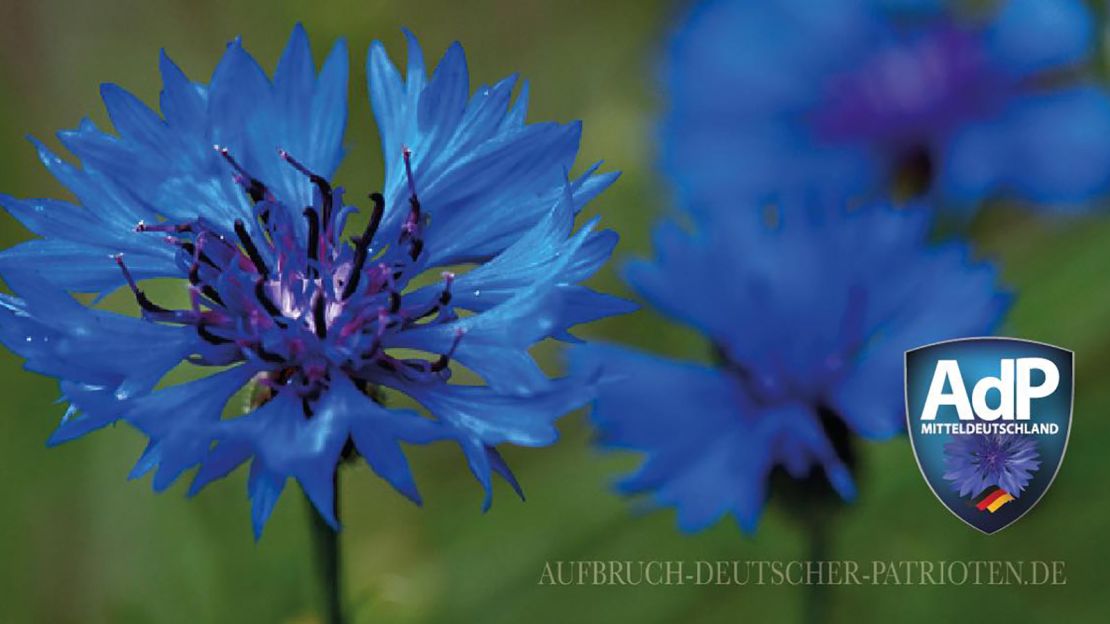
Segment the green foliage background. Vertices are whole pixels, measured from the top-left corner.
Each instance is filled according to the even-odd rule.
[[[39,166],[25,133],[47,139],[87,115],[108,126],[98,99],[99,82],[118,82],[154,105],[158,94],[157,50],[164,46],[193,79],[207,80],[228,40],[239,33],[266,68],[272,69],[294,22],[306,23],[319,61],[335,37],[347,36],[353,53],[347,159],[337,178],[356,197],[378,188],[382,169],[361,66],[370,39],[381,38],[396,60],[404,57],[401,26],[412,27],[434,59],[456,38],[466,45],[475,86],[517,71],[534,83],[530,120],[585,121],[581,165],[602,157],[625,177],[587,210],[623,234],[616,261],[647,253],[651,219],[667,210],[667,192],[653,168],[653,115],[660,105],[652,64],[676,7],[662,1],[482,0],[477,2],[362,0],[313,3],[119,0],[102,2],[0,2],[0,190],[18,196],[64,196],[63,191]],[[362,465],[341,475],[345,593],[358,622],[791,622],[801,617],[802,589],[793,587],[538,587],[544,561],[579,559],[788,559],[806,556],[799,529],[772,504],[756,536],[744,537],[730,521],[695,537],[678,534],[671,511],[639,515],[607,489],[615,474],[635,466],[635,458],[596,452],[581,412],[563,419],[563,440],[552,448],[505,452],[530,496],[524,504],[499,482],[492,511],[480,514],[481,493],[456,451],[446,445],[412,449],[410,455],[426,501],[422,510],[402,499]],[[20,362],[5,351],[0,361],[0,622],[315,622],[320,601],[309,549],[306,509],[294,485],[287,490],[260,544],[251,540],[244,470],[188,500],[183,482],[160,496],[125,476],[144,445],[139,435],[122,425],[50,451],[43,444],[62,412],[54,381],[20,371]],[[845,587],[828,593],[828,621],[949,621],[969,617],[1003,621],[1102,621],[1110,605],[1103,584],[1110,547],[1107,530],[1106,446],[1110,439],[1110,325],[1110,217],[1038,217],[1013,206],[994,206],[970,225],[980,254],[1002,263],[1006,283],[1020,295],[1003,333],[1062,345],[1077,351],[1078,389],[1071,449],[1054,486],[1038,507],[1016,526],[988,538],[966,527],[938,504],[920,476],[905,439],[865,447],[860,500],[838,523],[831,557],[862,560],[1043,559],[1066,561],[1068,584],[1054,587]],[[643,310],[625,319],[598,323],[579,333],[700,359],[706,348],[693,334]],[[7,247],[30,235],[6,214],[0,214],[0,244]],[[601,288],[627,294],[612,266],[596,280]],[[543,348],[546,364],[558,368],[558,349]]]

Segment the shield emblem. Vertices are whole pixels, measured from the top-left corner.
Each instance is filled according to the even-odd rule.
[[[916,348],[905,352],[907,429],[919,468],[933,493],[947,509],[971,526],[989,535],[1016,522],[1038,503],[1053,482],[1064,456],[1071,427],[1074,392],[1074,352],[1051,345],[1013,338],[981,337],[945,341]]]

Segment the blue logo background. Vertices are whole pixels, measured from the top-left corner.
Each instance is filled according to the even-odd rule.
[[[919,466],[929,486],[947,508],[970,525],[988,534],[1009,526],[1036,505],[1054,479],[1064,455],[1070,430],[1074,388],[1074,356],[1072,352],[1055,346],[1011,338],[968,338],[924,346],[906,352],[905,370],[906,376],[907,428]],[[938,360],[957,360],[968,394],[976,383],[986,377],[998,377],[1001,359],[1037,357],[1052,361],[1058,368],[1060,376],[1058,387],[1051,396],[1032,400],[1031,423],[1055,423],[1060,427],[1057,435],[1035,435],[1041,464],[1024,491],[1014,500],[992,513],[979,510],[968,497],[962,497],[943,476],[946,471],[944,448],[953,436],[945,434],[922,435],[920,419]],[[934,423],[959,422],[954,406],[940,406]]]

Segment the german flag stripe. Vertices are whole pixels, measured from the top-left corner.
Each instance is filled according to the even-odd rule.
[[[972,504],[977,506],[981,502],[989,496],[994,493],[1001,489],[997,486],[989,486],[981,492],[972,500]]]
[[[976,508],[980,510],[988,509],[996,500],[1008,495],[1005,491],[997,487],[995,490],[982,499],[976,504]]]
[[[987,510],[992,513],[993,513],[1010,501],[1014,500],[1014,497],[1008,493],[1003,492],[1003,495],[996,498],[987,506]]]

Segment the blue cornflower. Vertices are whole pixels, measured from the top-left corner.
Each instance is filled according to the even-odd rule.
[[[1013,434],[970,434],[952,436],[951,440],[945,444],[944,453],[946,471],[943,476],[961,496],[977,495],[988,487],[996,486],[1017,498],[1025,488],[1040,465],[1035,437]]]
[[[1110,191],[1110,96],[1084,72],[1095,42],[1094,22],[1081,0],[1004,0],[995,12],[959,10],[955,2],[910,0],[703,0],[692,7],[669,44],[663,73],[669,108],[662,122],[662,165],[675,181],[684,204],[693,207],[726,205],[738,196],[762,199],[775,192],[800,188],[872,199],[930,191],[936,200],[969,207],[988,197],[1003,197],[1045,204],[1076,205]]]
[[[408,33],[408,71],[404,79],[376,42],[367,60],[370,95],[386,160],[383,192],[370,195],[370,217],[357,229],[347,221],[357,211],[330,180],[340,162],[347,109],[348,54],[344,42],[337,43],[317,75],[304,29],[297,26],[271,80],[237,40],[230,43],[209,84],[193,83],[163,54],[161,116],[116,85],[103,86],[103,98],[118,135],[100,131],[88,120],[58,138],[82,163],[76,168],[36,141],[42,162],[79,202],[0,197],[6,209],[40,237],[0,253],[0,272],[17,296],[0,295],[0,340],[27,360],[27,369],[58,378],[69,409],[50,442],[60,444],[123,418],[151,439],[131,476],[154,470],[153,487],[161,491],[190,467],[199,466],[190,493],[250,460],[249,491],[257,537],[290,476],[297,480],[324,518],[336,528],[334,479],[339,460],[361,454],[376,473],[417,504],[421,500],[399,443],[458,442],[490,505],[491,470],[520,489],[495,447],[503,443],[540,447],[556,440],[555,418],[591,399],[595,379],[549,379],[528,354],[530,345],[549,337],[569,340],[568,327],[628,309],[629,304],[576,285],[605,263],[617,240],[615,232],[595,230],[596,219],[574,233],[575,213],[616,179],[615,173],[596,174],[597,164],[572,182],[566,176],[577,155],[581,124],[525,123],[527,88],[510,104],[515,76],[470,94],[466,60],[459,44],[452,45],[429,79],[418,42]],[[109,292],[129,285],[142,312],[139,319],[80,304],[70,292]],[[185,295],[181,310],[152,300],[139,283],[148,278],[178,278]],[[238,416],[228,401],[248,383],[254,388],[251,412]],[[410,396],[429,413],[386,406],[387,390]],[[207,374],[186,383],[158,385],[178,365]],[[469,369],[485,382],[477,385],[450,383],[452,361]]]
[[[754,530],[767,495],[768,476],[778,466],[800,480],[819,467],[840,497],[852,499],[856,490],[850,464],[852,438],[883,441],[904,429],[902,361],[904,350],[937,340],[986,333],[1000,320],[1010,298],[997,290],[995,268],[970,261],[965,244],[927,245],[929,220],[923,207],[900,209],[879,205],[852,210],[828,209],[812,204],[791,204],[768,214],[751,208],[696,216],[693,234],[666,220],[655,234],[656,260],[631,264],[626,277],[636,291],[663,314],[700,332],[711,343],[716,362],[710,365],[678,361],[610,345],[588,345],[572,350],[572,362],[588,371],[601,364],[606,373],[592,412],[602,446],[641,452],[646,458],[639,470],[618,484],[622,493],[652,493],[656,504],[677,507],[679,527],[687,531],[701,530],[731,512],[745,531]]]

